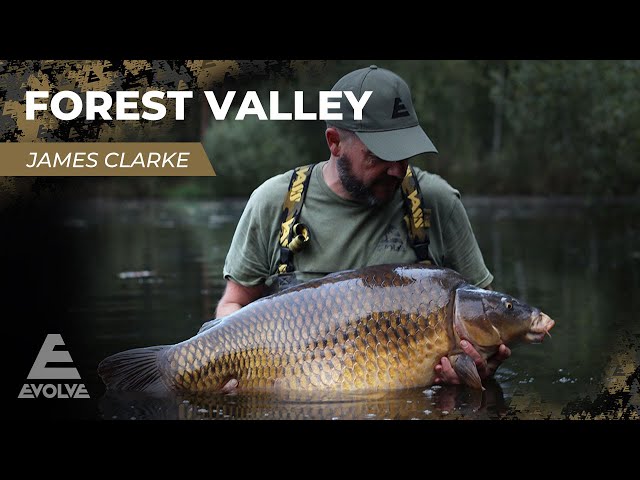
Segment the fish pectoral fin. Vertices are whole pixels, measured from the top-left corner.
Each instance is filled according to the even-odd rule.
[[[462,353],[464,354],[454,355],[449,357],[451,363],[458,376],[462,382],[472,388],[479,390],[485,390],[482,384],[481,379],[474,360],[468,354]]]

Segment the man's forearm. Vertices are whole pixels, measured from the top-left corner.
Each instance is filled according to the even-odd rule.
[[[231,314],[240,309],[264,295],[265,289],[264,284],[247,287],[239,284],[231,280],[228,279],[225,291],[216,308],[216,318],[220,318]]]
[[[233,303],[221,303],[217,306],[216,313],[216,318],[220,318],[228,315],[242,308],[244,306],[240,304],[231,302]]]
[[[208,321],[203,324],[200,329],[198,333],[201,333],[206,330],[218,324],[221,319],[226,316],[231,314],[236,311],[242,308],[243,306],[242,304],[235,302],[226,302],[222,300],[217,305],[215,318]]]

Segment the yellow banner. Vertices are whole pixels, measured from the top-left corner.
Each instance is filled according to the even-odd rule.
[[[215,176],[215,171],[201,144],[197,142],[137,143],[102,143],[96,142],[74,143],[0,143],[0,176]]]

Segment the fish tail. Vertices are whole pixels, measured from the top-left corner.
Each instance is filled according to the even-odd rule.
[[[102,379],[108,390],[127,391],[142,391],[150,393],[165,393],[170,391],[163,381],[158,361],[162,353],[171,346],[152,346],[154,347],[138,348],[129,350],[112,355],[104,359],[98,366],[97,372]]]

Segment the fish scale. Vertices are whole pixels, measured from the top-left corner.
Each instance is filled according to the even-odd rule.
[[[439,297],[439,309],[450,308],[454,288],[462,279],[438,270],[414,268],[389,270],[371,268],[365,277],[360,273],[347,273],[326,281],[314,281],[258,301],[231,315],[214,327],[191,339],[170,348],[159,362],[164,381],[171,389],[198,392],[221,388],[232,377],[244,389],[275,388],[293,390],[351,390],[412,387],[424,384],[432,372],[437,357],[444,355],[450,346],[450,336],[443,331],[439,341],[429,334],[428,329],[444,328],[441,320],[445,316],[433,310],[434,302],[407,305],[406,298],[425,298],[424,282],[419,281],[423,275],[440,277],[437,281],[429,280],[427,295]]]

